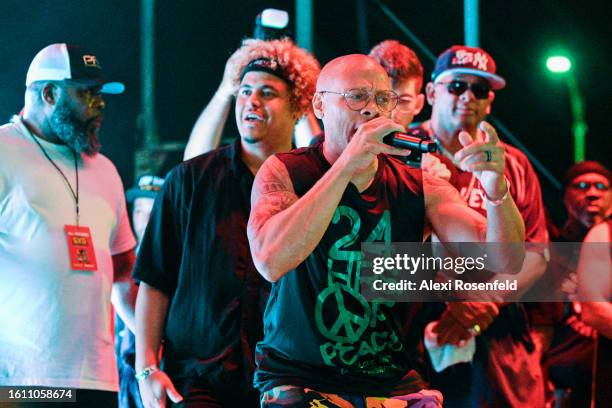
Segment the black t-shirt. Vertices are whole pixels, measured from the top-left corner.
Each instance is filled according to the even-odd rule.
[[[418,305],[407,303],[381,303],[367,302],[360,293],[361,242],[422,242],[425,217],[421,170],[411,168],[390,157],[380,155],[378,171],[370,187],[361,194],[353,184],[349,184],[320,243],[305,261],[273,284],[264,319],[264,340],[257,345],[257,358],[258,366],[255,376],[255,386],[263,392],[280,385],[294,385],[312,388],[322,392],[343,393],[379,396],[416,392],[425,386],[416,370],[417,349],[407,345],[408,331],[413,330],[413,346],[423,333],[422,328],[413,328],[407,321],[408,317],[417,313]],[[295,191],[298,196],[305,194],[330,167],[318,145],[276,155],[287,167]]]
[[[250,387],[252,379],[254,346],[262,335],[262,312],[270,285],[256,272],[251,258],[246,231],[250,208],[250,194],[254,177],[241,159],[239,140],[232,145],[224,147],[182,163],[172,170],[156,199],[150,220],[140,248],[134,274],[135,279],[144,282],[168,295],[170,300],[164,336],[163,368],[171,377],[194,378],[216,385],[236,384],[236,392],[240,392],[240,386]]]

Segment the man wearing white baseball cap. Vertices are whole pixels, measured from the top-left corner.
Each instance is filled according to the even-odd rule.
[[[28,70],[26,78],[26,87],[37,81],[48,81],[52,80],[57,81],[68,80],[85,85],[101,85],[101,93],[116,94],[122,94],[125,88],[124,83],[108,81],[103,77],[101,67],[96,56],[87,50],[79,46],[62,43],[50,45],[41,50],[34,58]]]
[[[129,225],[121,180],[113,164],[99,152],[98,134],[105,105],[101,93],[122,93],[124,85],[104,79],[99,61],[95,55],[79,47],[63,44],[51,44],[34,57],[27,74],[24,110],[9,123],[0,127],[0,300],[0,385],[21,389],[27,386],[39,388],[51,387],[60,390],[52,397],[76,398],[75,406],[112,407],[117,405],[118,382],[112,335],[111,292],[129,282],[136,242]],[[113,303],[125,322],[133,327],[133,308],[127,295],[113,297]],[[50,395],[39,391],[32,396]]]

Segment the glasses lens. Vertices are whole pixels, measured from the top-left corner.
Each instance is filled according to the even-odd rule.
[[[473,83],[470,88],[472,92],[477,99],[487,99],[490,91],[490,86],[486,83]]]
[[[490,86],[486,83],[480,82],[469,84],[463,81],[454,80],[448,83],[448,91],[453,94],[457,96],[461,95],[469,88],[472,92],[476,99],[487,99],[490,91]]]
[[[469,85],[465,82],[461,81],[452,81],[448,83],[448,89],[449,93],[451,93],[457,96],[463,95],[462,94],[467,90],[468,86]]]
[[[586,191],[590,189],[592,185],[598,190],[601,191],[607,191],[609,188],[609,186],[602,182],[598,182],[590,183],[592,182],[581,181],[574,185],[577,189]]]
[[[367,104],[369,100],[369,94],[367,90],[361,89],[351,89],[344,94],[348,107],[353,110],[360,110],[364,108]]]
[[[398,100],[398,96],[392,91],[381,91],[376,94],[376,103],[381,111],[388,112],[392,110],[396,107]]]

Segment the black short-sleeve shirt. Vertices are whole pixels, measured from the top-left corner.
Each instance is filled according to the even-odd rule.
[[[250,194],[254,177],[241,159],[239,140],[232,145],[223,147],[180,164],[171,171],[155,202],[150,220],[140,248],[134,274],[135,280],[144,282],[168,295],[170,300],[164,335],[163,369],[172,377],[197,378],[215,384],[240,379],[245,387],[250,386],[253,367],[253,347],[261,337],[262,311],[269,285],[257,272],[251,258],[246,231],[250,208]]]

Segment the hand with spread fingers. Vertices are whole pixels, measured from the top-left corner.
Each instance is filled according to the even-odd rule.
[[[504,176],[505,160],[505,151],[499,142],[496,130],[488,123],[483,121],[479,125],[479,130],[484,133],[484,141],[474,141],[468,132],[463,131],[459,133],[459,140],[463,148],[455,153],[454,158],[459,168],[465,171],[474,173],[480,182],[489,201],[496,201],[502,199],[508,191],[509,186]]]

